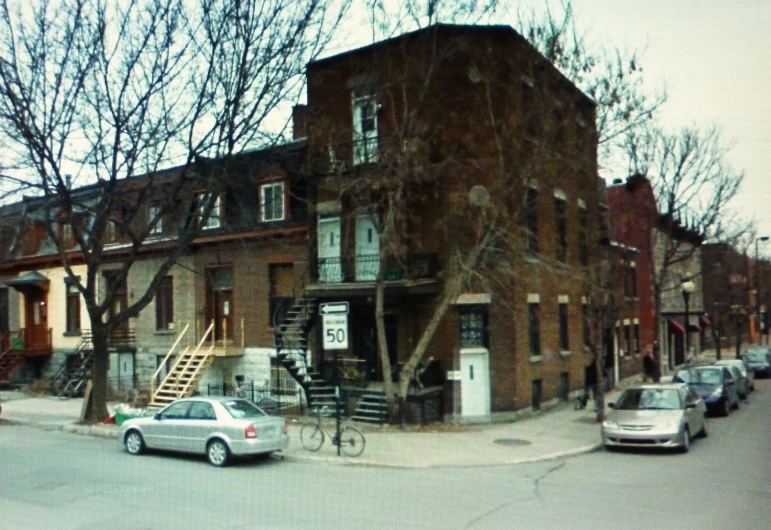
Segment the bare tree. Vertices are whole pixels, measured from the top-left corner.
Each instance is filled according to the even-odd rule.
[[[305,64],[319,54],[331,40],[334,28],[348,8],[348,1],[316,0],[203,0],[180,2],[174,0],[108,1],[73,0],[18,2],[5,0],[0,7],[0,113],[4,143],[9,146],[17,173],[3,178],[3,190],[33,192],[41,197],[50,239],[55,243],[60,262],[83,297],[89,314],[95,352],[93,401],[88,421],[101,421],[106,415],[106,382],[109,333],[135,316],[153,299],[156,286],[187,249],[216,209],[216,198],[228,183],[233,155],[244,148],[268,144],[278,138],[285,123],[275,121],[273,112],[299,96]],[[165,253],[154,276],[128,306],[113,312],[116,289],[125,280],[150,232],[171,216],[178,230],[174,245]],[[127,242],[119,270],[105,291],[97,289],[98,275],[109,252],[104,246],[112,229],[120,230]],[[55,227],[63,220],[71,224],[76,248],[70,248]],[[85,279],[72,274],[73,260],[84,260],[87,270]],[[149,200],[156,201],[150,217],[141,223]],[[89,183],[96,192],[82,193],[78,188]],[[144,176],[140,184],[130,184],[136,176]],[[160,171],[174,165],[173,173]]]
[[[652,122],[648,127],[627,133],[625,142],[630,164],[630,173],[646,175],[651,182],[660,217],[657,230],[652,232],[650,244],[652,264],[656,330],[655,337],[661,337],[660,326],[663,298],[678,295],[681,278],[699,279],[702,275],[699,248],[702,241],[719,242],[736,241],[747,228],[747,224],[731,222],[728,218],[731,211],[730,201],[736,196],[744,177],[743,173],[734,169],[725,158],[730,148],[724,141],[719,127],[713,125],[705,128],[687,127],[675,132],[667,132]]]

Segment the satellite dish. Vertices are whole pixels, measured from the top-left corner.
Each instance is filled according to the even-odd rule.
[[[474,185],[469,192],[469,201],[473,206],[482,207],[486,206],[489,202],[489,193],[486,187],[479,185]]]

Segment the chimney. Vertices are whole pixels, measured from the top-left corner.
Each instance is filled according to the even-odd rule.
[[[294,106],[292,115],[293,121],[293,139],[296,140],[307,137],[307,106],[298,104]]]

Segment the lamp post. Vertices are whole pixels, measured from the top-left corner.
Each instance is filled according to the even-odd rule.
[[[756,315],[757,337],[757,343],[761,344],[761,323],[760,316],[761,318],[760,303],[760,285],[759,262],[759,246],[758,244],[760,241],[765,242],[769,240],[769,236],[763,236],[755,239],[755,303]]]
[[[689,321],[689,309],[690,297],[695,289],[695,284],[690,280],[684,280],[681,284],[681,290],[684,302],[685,310],[685,340],[686,358],[687,360],[690,353],[690,344]]]

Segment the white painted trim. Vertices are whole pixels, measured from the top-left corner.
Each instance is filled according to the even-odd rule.
[[[588,303],[588,300],[586,296],[582,296],[581,299],[582,304],[584,304],[584,305]]]
[[[563,189],[555,188],[553,194],[555,198],[565,201],[567,200],[566,194]]]
[[[534,293],[529,293],[527,296],[527,302],[530,303],[540,303],[540,294]]]
[[[458,296],[454,303],[456,305],[490,305],[492,302],[492,295],[489,293],[466,293]]]
[[[460,348],[459,352],[461,356],[462,355],[467,354],[472,354],[489,353],[489,349],[484,347],[468,347],[464,348]]]
[[[579,198],[577,201],[578,207],[581,209],[587,209],[587,205],[585,201],[584,200]]]
[[[558,303],[561,304],[568,304],[569,302],[569,296],[567,295],[558,295]]]
[[[624,319],[623,322],[624,325],[627,326],[625,325],[630,325],[631,323],[630,319]]]
[[[527,187],[534,190],[538,191],[538,181],[534,178],[526,179],[528,178],[523,178],[523,184]]]
[[[334,214],[342,212],[342,202],[339,200],[334,200],[332,201],[328,201],[317,203],[316,210],[318,214]]]

